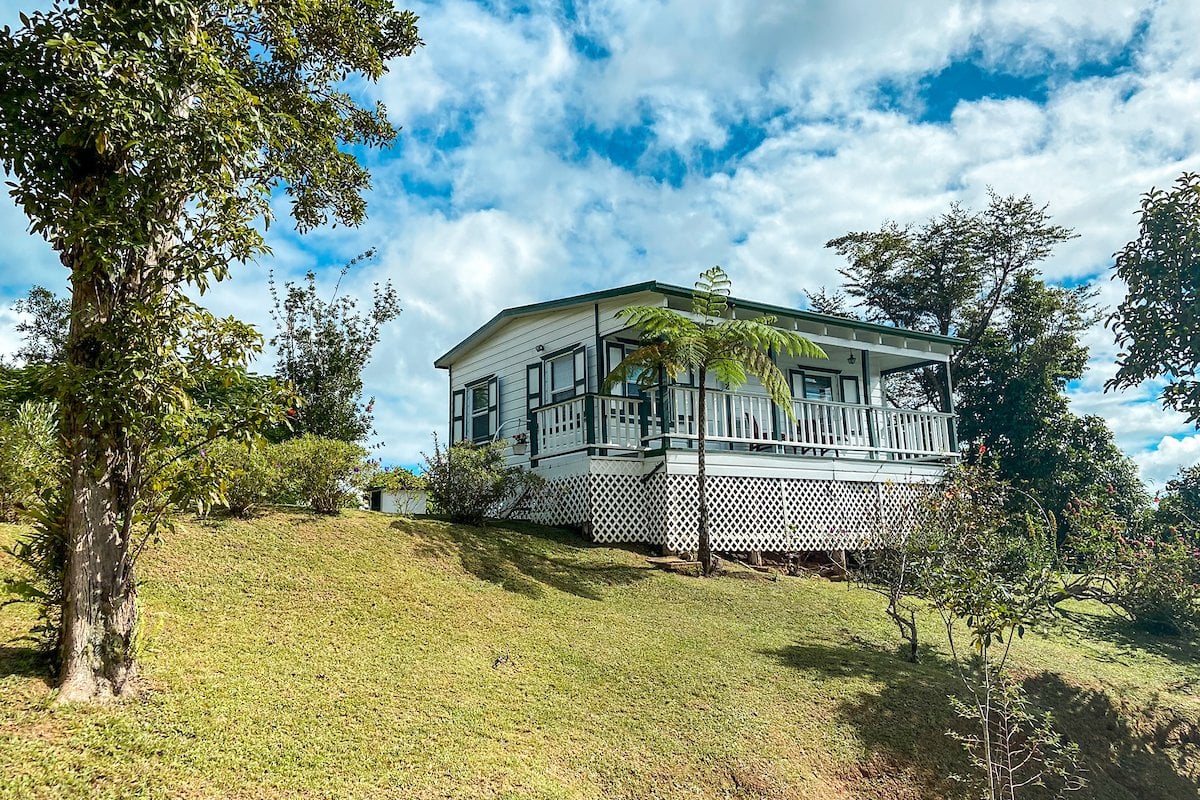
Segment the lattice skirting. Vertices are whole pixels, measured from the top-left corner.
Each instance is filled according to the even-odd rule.
[[[930,483],[893,483],[716,475],[707,477],[713,548],[722,551],[793,551],[872,548],[884,534],[902,534],[911,530],[919,503]],[[630,467],[607,465],[603,471],[552,479],[538,500],[532,519],[548,524],[585,527],[597,542],[641,542],[664,545],[680,552],[695,548],[698,522],[697,481],[696,476],[657,473],[645,478]]]

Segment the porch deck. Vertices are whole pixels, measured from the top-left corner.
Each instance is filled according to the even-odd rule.
[[[706,394],[706,452],[718,450],[815,457],[944,462],[957,457],[952,414],[807,399],[793,399],[791,417],[764,395],[708,390]],[[671,386],[642,399],[591,393],[532,409],[529,413],[530,457],[534,461],[585,451],[595,455],[638,455],[675,449],[695,449],[698,438],[699,390],[691,387]]]

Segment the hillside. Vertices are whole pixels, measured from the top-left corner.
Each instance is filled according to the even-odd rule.
[[[111,709],[56,708],[28,645],[11,640],[29,628],[29,610],[14,606],[0,611],[0,797],[373,798],[911,798],[967,796],[949,774],[966,770],[965,758],[942,733],[954,721],[945,696],[957,687],[933,651],[919,667],[898,659],[894,634],[873,594],[810,578],[785,578],[774,583],[692,579],[649,570],[639,552],[586,545],[568,533],[529,526],[478,529],[357,512],[331,519],[281,511],[247,522],[187,522],[141,564],[143,699]],[[1022,641],[1015,657],[1043,704],[1055,707],[1060,726],[1083,747],[1091,785],[1076,797],[1186,799],[1200,796],[1200,672],[1193,643],[1136,637],[1111,617],[1084,615],[1084,630]],[[925,640],[939,640],[934,620],[926,620]],[[10,558],[0,555],[0,576],[16,569]],[[2,527],[0,541],[10,543],[18,529]]]

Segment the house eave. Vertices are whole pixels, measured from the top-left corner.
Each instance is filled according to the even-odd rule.
[[[511,319],[577,305],[583,305],[621,296],[647,292],[688,299],[692,296],[693,289],[652,281],[639,283],[552,300],[504,309],[471,334],[434,361],[434,367],[448,370],[456,359]],[[885,325],[731,297],[730,302],[736,309],[747,309],[759,313],[877,334],[948,345],[954,347],[966,343],[964,339]]]

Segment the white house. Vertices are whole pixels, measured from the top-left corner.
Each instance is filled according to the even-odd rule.
[[[600,393],[605,376],[638,343],[638,334],[614,315],[628,305],[663,305],[690,314],[692,290],[654,281],[503,310],[434,363],[449,372],[450,439],[510,441],[510,462],[527,466],[547,479],[548,488],[528,516],[544,523],[581,526],[597,542],[652,542],[676,551],[694,548],[697,527],[696,462],[698,390],[686,379],[644,393],[635,384]],[[884,529],[906,526],[922,488],[939,478],[957,451],[952,411],[912,411],[887,406],[882,383],[888,374],[941,364],[947,406],[951,395],[946,365],[958,339],[731,298],[730,311],[739,318],[777,316],[776,325],[799,332],[825,349],[827,360],[775,359],[792,386],[794,419],[770,402],[756,380],[732,393],[714,382],[707,389],[707,462],[713,548],[722,551],[803,551],[861,547]]]

